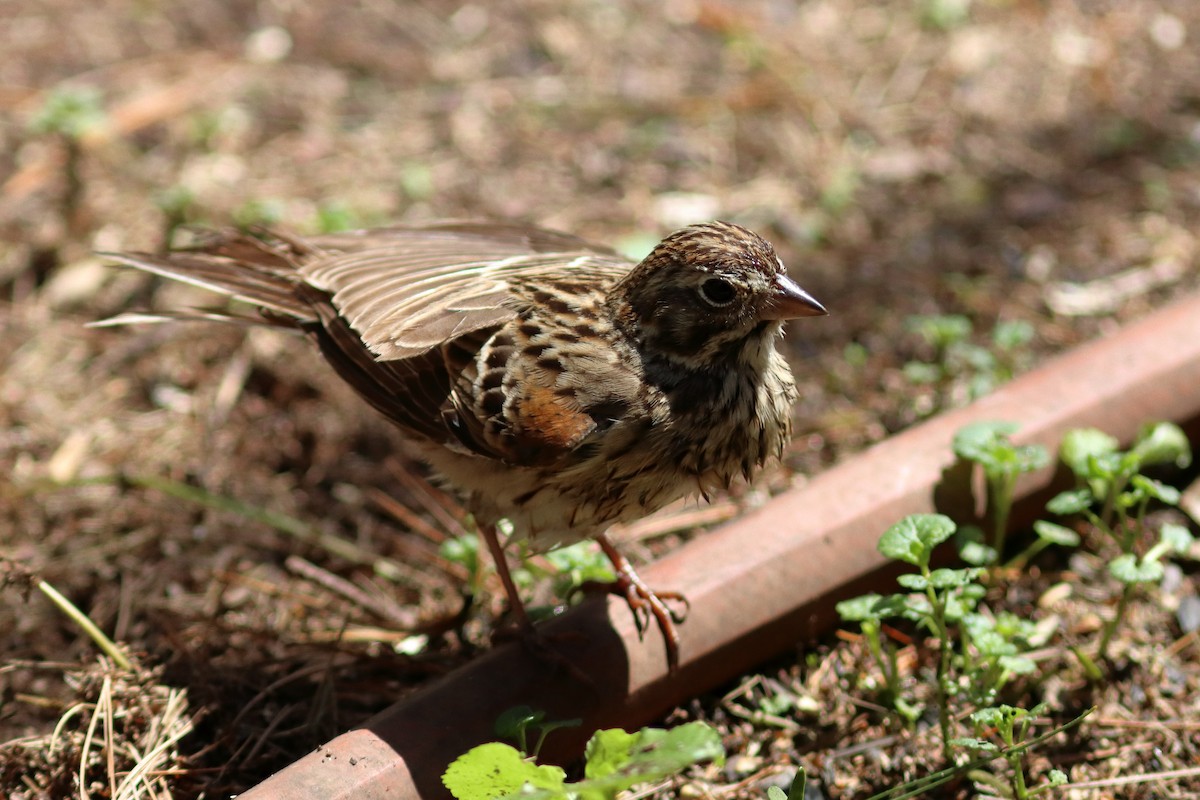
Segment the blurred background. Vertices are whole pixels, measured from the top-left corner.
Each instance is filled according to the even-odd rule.
[[[142,670],[110,687],[121,704],[193,731],[166,751],[163,784],[180,797],[242,790],[428,677],[449,669],[487,640],[487,614],[461,637],[443,635],[467,585],[492,598],[492,578],[445,543],[470,540],[453,508],[402,456],[398,437],[319,365],[305,342],[272,332],[190,325],[88,330],[84,323],[133,309],[214,302],[204,294],[106,266],[96,251],[155,250],[186,239],[188,226],[270,225],[301,233],[441,218],[511,217],[580,234],[639,257],[669,230],[711,217],[738,221],[772,240],[794,277],[832,311],[829,318],[792,324],[786,344],[802,386],[793,449],[757,492],[720,500],[709,512],[675,508],[628,540],[642,558],[674,545],[699,521],[714,521],[942,408],[962,404],[1052,354],[1138,316],[1196,286],[1200,212],[1200,5],[1190,0],[629,1],[387,2],[0,0],[0,556],[0,742],[0,787],[11,796],[56,796],[80,761],[77,739],[54,754],[44,744],[62,714],[104,683],[93,644],[28,586],[46,579],[131,650]],[[149,735],[130,714],[124,736]]]

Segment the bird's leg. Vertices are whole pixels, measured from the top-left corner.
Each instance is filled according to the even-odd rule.
[[[582,683],[593,686],[593,680],[560,653],[549,646],[541,633],[537,631],[525,608],[509,569],[506,556],[497,534],[497,530],[494,524],[480,524],[478,528],[487,545],[497,572],[501,580],[511,608],[516,617],[517,632],[523,645],[537,659],[553,667],[563,670]]]
[[[608,557],[617,573],[616,580],[609,584],[600,584],[609,592],[623,596],[633,614],[640,638],[645,634],[651,614],[656,621],[664,639],[669,671],[673,673],[678,670],[679,635],[675,626],[682,623],[686,615],[687,601],[681,594],[673,592],[655,592],[646,585],[625,557],[608,538],[605,533],[595,537],[604,553]],[[667,606],[664,600],[672,600],[684,604],[684,614],[678,614]]]
[[[512,611],[517,618],[517,625],[523,631],[532,632],[533,626],[511,575],[508,565],[506,555],[498,538],[496,526],[492,524],[480,525],[479,530],[485,541],[500,579],[502,583]]]

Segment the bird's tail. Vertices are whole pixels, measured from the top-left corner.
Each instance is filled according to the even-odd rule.
[[[181,319],[233,321],[258,324],[273,324],[297,327],[318,320],[311,303],[306,302],[297,263],[313,250],[301,241],[270,234],[262,238],[239,232],[221,232],[190,248],[161,254],[139,252],[99,254],[114,262],[209,290],[259,307],[261,316],[252,317],[221,309],[196,309],[185,311],[122,314],[93,324],[97,326],[119,325]]]

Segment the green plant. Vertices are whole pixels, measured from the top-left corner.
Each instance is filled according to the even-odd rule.
[[[246,201],[232,213],[233,220],[239,229],[246,230],[258,226],[268,226],[276,224],[285,216],[285,206],[282,200],[271,198],[254,198]]]
[[[780,788],[776,786],[769,787],[767,795],[768,800],[805,800],[806,792],[806,773],[803,767],[799,767],[790,785],[789,789],[786,793]]]
[[[903,367],[904,376],[914,385],[932,385],[939,395],[932,406],[925,410],[930,413],[948,404],[962,394],[966,400],[977,399],[1011,378],[1028,358],[1026,347],[1035,333],[1030,324],[1022,320],[1000,321],[992,331],[989,344],[985,346],[973,343],[974,327],[970,319],[961,315],[912,315],[906,321],[906,328],[921,338],[932,351],[932,357],[925,361],[910,360]]]
[[[909,701],[902,693],[896,649],[882,634],[882,620],[902,615],[906,608],[903,597],[897,595],[883,596],[873,593],[837,603],[836,611],[843,620],[858,623],[867,642],[870,653],[884,679],[885,687],[885,701],[889,703],[899,716],[909,724],[915,723],[921,713],[921,707]]]
[[[189,188],[181,184],[175,184],[156,193],[154,199],[157,206],[164,216],[163,237],[164,246],[169,246],[177,229],[192,220],[196,203],[195,193]]]
[[[1039,445],[1014,445],[1010,438],[1019,426],[1008,422],[981,421],[965,426],[955,434],[952,445],[956,456],[981,465],[986,480],[988,512],[991,518],[992,531],[990,561],[998,560],[1002,556],[1017,482],[1020,475],[1036,471],[1048,465],[1050,460],[1047,451]]]
[[[362,226],[360,216],[347,204],[338,200],[331,200],[320,204],[317,209],[317,216],[315,226],[319,233],[329,233],[354,229]]]
[[[1121,553],[1109,563],[1109,571],[1123,586],[1116,610],[1104,627],[1097,653],[1100,659],[1106,658],[1113,635],[1122,622],[1130,597],[1138,584],[1157,580],[1162,574],[1161,560],[1164,556],[1185,553],[1190,543],[1190,534],[1179,526],[1164,526],[1157,543],[1141,556],[1136,553],[1136,545],[1145,532],[1145,514],[1151,502],[1177,506],[1180,496],[1178,491],[1143,474],[1144,468],[1166,464],[1185,467],[1191,463],[1191,448],[1183,431],[1173,423],[1160,422],[1143,425],[1130,450],[1122,452],[1116,439],[1097,429],[1079,429],[1066,433],[1060,451],[1060,457],[1076,476],[1077,486],[1054,497],[1046,506],[1050,512],[1063,516],[1080,514],[1119,547]]]
[[[518,708],[513,716],[522,732],[519,741],[521,750],[499,742],[486,743],[473,748],[450,764],[442,776],[442,782],[457,800],[492,800],[518,796],[527,800],[610,800],[635,785],[664,779],[700,762],[707,761],[724,762],[724,753],[719,734],[705,723],[693,722],[668,730],[648,728],[632,733],[619,729],[602,730],[593,735],[586,747],[584,778],[577,782],[567,782],[564,770],[555,766],[538,764],[524,752],[524,728],[532,724],[543,725],[540,713]]]
[[[86,136],[106,124],[107,119],[100,92],[92,87],[60,87],[51,92],[28,126],[33,133],[57,138],[61,144],[65,155],[63,163],[64,188],[61,204],[62,217],[70,229],[76,226],[79,217],[83,191],[82,175],[83,141]]]
[[[1029,729],[1036,716],[1044,710],[1043,704],[1029,710],[1006,705],[981,709],[972,714],[971,718],[976,730],[976,738],[955,739],[956,745],[979,751],[990,752],[1001,752],[1010,769],[1009,782],[1007,786],[996,776],[981,770],[970,770],[967,775],[977,783],[983,785],[999,796],[1013,797],[1017,800],[1027,800],[1068,782],[1066,774],[1056,769],[1050,770],[1046,781],[1037,787],[1026,787],[1024,758],[1028,750],[1022,747]],[[1004,745],[1003,750],[981,736],[989,728],[993,729]]]
[[[953,640],[950,626],[974,608],[983,594],[983,587],[973,581],[984,571],[978,568],[949,569],[945,568],[932,569],[930,564],[935,548],[955,534],[956,524],[946,516],[937,514],[918,514],[907,517],[888,529],[879,540],[878,549],[884,556],[916,566],[919,572],[899,575],[896,582],[914,593],[904,597],[905,612],[933,634],[938,642],[938,657],[935,679],[935,692],[945,760],[950,761],[951,698],[958,692],[951,675]]]
[[[584,541],[545,553],[541,559],[523,557],[518,560],[520,565],[511,570],[514,583],[524,590],[543,580],[551,580],[555,596],[568,600],[574,593],[590,584],[612,582],[616,577],[608,560],[590,541]],[[478,534],[470,533],[447,540],[440,545],[439,552],[442,557],[465,568],[468,576],[468,587],[472,594],[479,594],[487,563],[480,559]],[[551,614],[553,609],[544,607],[527,609],[534,618]]]

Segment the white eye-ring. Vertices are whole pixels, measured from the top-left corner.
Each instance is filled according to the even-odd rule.
[[[713,277],[704,281],[699,288],[702,298],[711,305],[717,307],[726,306],[733,302],[737,293],[735,287],[725,279]]]

